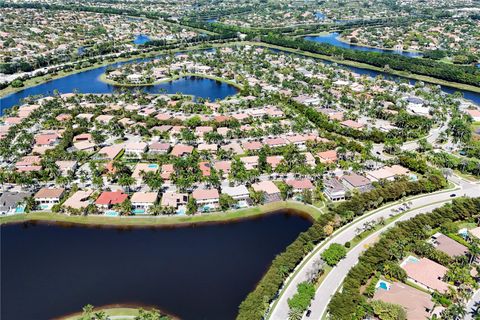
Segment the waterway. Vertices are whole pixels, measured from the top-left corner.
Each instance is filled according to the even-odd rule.
[[[151,40],[149,36],[141,34],[138,34],[133,41],[133,43],[137,45],[141,45],[146,43]]]
[[[45,96],[52,95],[55,89],[62,93],[78,92],[81,93],[112,93],[120,88],[107,84],[99,80],[100,75],[104,73],[107,67],[117,67],[126,63],[135,63],[149,61],[160,56],[152,58],[146,58],[136,59],[126,62],[117,63],[78,73],[30,87],[15,93],[11,94],[0,99],[0,116],[4,109],[21,104],[22,99],[32,95],[41,95]],[[172,94],[175,93],[181,93],[203,98],[207,98],[212,101],[219,99],[223,99],[239,92],[236,88],[228,84],[205,78],[192,77],[188,77],[152,86],[130,88],[133,90],[141,89],[149,93],[157,93],[164,92]],[[360,68],[347,66],[341,66],[358,74],[366,75],[373,77],[380,75],[390,79],[398,80],[407,78],[391,75],[387,73],[383,72]],[[442,90],[447,93],[461,92],[465,98],[472,101],[480,106],[480,93],[465,90],[461,90],[447,86],[441,86]],[[407,79],[413,85],[417,80]],[[330,64],[331,62],[321,60],[325,63]],[[279,52],[285,52],[280,50],[272,50]]]
[[[352,49],[362,51],[377,52],[382,53],[393,54],[397,54],[409,57],[421,57],[422,53],[418,52],[414,52],[393,50],[389,50],[377,48],[361,46],[360,45],[356,45],[341,41],[339,38],[340,34],[335,32],[336,33],[330,33],[326,35],[316,36],[308,36],[304,38],[307,40],[312,41],[320,43],[324,43],[347,49]]]
[[[3,110],[21,104],[22,99],[32,95],[40,95],[47,96],[52,95],[55,89],[62,93],[69,93],[73,92],[84,93],[112,93],[120,89],[125,90],[126,87],[119,87],[108,84],[99,79],[108,66],[98,68],[70,75],[43,83],[6,96],[0,99],[0,115],[3,114]],[[130,87],[129,90],[138,90],[139,88],[149,93],[167,93],[171,94],[180,93],[197,97],[207,98],[211,101],[218,99],[223,99],[237,93],[238,89],[228,84],[210,79],[197,77],[185,77],[173,81],[161,83],[153,86],[137,87]],[[114,68],[127,63],[135,63],[149,61],[154,58],[143,58],[126,62],[116,63],[109,66]]]
[[[14,320],[48,319],[80,311],[84,305],[128,304],[153,306],[183,319],[234,319],[239,305],[260,279],[276,255],[281,252],[303,231],[311,225],[310,221],[285,211],[255,219],[222,224],[172,228],[152,228],[124,229],[50,225],[28,223],[1,226],[1,320]]]

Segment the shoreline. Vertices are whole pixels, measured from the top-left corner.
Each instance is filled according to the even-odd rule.
[[[159,84],[171,82],[187,77],[195,77],[209,79],[213,80],[230,85],[234,87],[239,90],[243,90],[243,86],[235,82],[223,78],[210,75],[206,74],[196,73],[182,73],[169,78],[164,79],[147,84],[127,84],[119,83],[115,81],[106,78],[106,73],[104,73],[99,76],[98,80],[107,84],[119,87],[142,87],[159,85]]]
[[[122,303],[120,304],[110,304],[97,307],[93,307],[93,313],[103,311],[109,316],[118,319],[134,319],[138,314],[139,309],[150,310],[155,309],[159,311],[161,315],[166,315],[172,320],[179,320],[179,317],[166,312],[157,308],[157,307],[131,303]],[[69,313],[52,319],[56,320],[81,320],[82,315],[84,311],[77,311],[79,312]]]
[[[429,76],[414,74],[405,71],[391,70],[387,72],[381,68],[364,63],[348,60],[340,60],[333,57],[305,51],[270,44],[262,42],[248,41],[236,41],[232,42],[203,44],[184,48],[179,48],[168,50],[161,50],[148,52],[125,58],[117,58],[95,64],[89,67],[76,70],[71,70],[66,72],[62,71],[53,76],[49,74],[42,76],[29,79],[24,82],[25,86],[18,88],[14,88],[10,86],[0,90],[0,99],[21,91],[50,81],[97,68],[117,63],[131,61],[140,58],[150,58],[158,55],[181,52],[185,52],[199,50],[205,50],[218,47],[239,46],[243,46],[248,45],[275,49],[280,51],[293,53],[309,57],[316,58],[326,61],[334,62],[340,65],[353,67],[385,73],[409,79],[427,82],[432,84],[441,85],[461,90],[469,91],[475,93],[480,93],[480,87],[476,86],[443,80]]]
[[[288,201],[279,201],[249,208],[204,214],[188,215],[129,217],[109,217],[102,215],[80,216],[73,216],[43,212],[26,213],[0,217],[0,226],[12,224],[29,223],[43,223],[47,224],[51,223],[69,226],[69,225],[87,227],[107,227],[148,228],[152,227],[161,228],[190,227],[200,225],[212,225],[228,223],[235,223],[251,219],[257,219],[269,215],[285,212],[289,214],[297,215],[309,220],[313,223],[323,212],[321,208],[303,204],[298,202]]]

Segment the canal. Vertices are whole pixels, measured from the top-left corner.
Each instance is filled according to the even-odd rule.
[[[50,225],[29,223],[1,226],[1,320],[14,320],[48,319],[79,311],[87,304],[98,306],[110,304],[128,304],[153,306],[183,319],[234,319],[239,305],[260,279],[276,255],[281,252],[303,231],[311,225],[310,221],[298,215],[282,212],[255,219],[222,224],[171,228],[142,228],[124,229]]]

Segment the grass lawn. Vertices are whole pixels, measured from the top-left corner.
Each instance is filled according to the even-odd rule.
[[[261,206],[225,212],[220,212],[204,214],[198,214],[190,216],[186,215],[133,217],[109,217],[101,215],[97,216],[71,216],[47,212],[37,212],[24,214],[20,214],[6,217],[0,217],[0,225],[10,223],[29,221],[46,221],[72,223],[79,224],[131,226],[163,226],[184,225],[200,223],[228,222],[248,218],[252,218],[275,212],[281,210],[292,210],[308,217],[313,220],[318,218],[323,212],[322,210],[312,206],[305,205],[301,203],[293,202],[280,201],[267,204]]]
[[[115,316],[117,320],[122,320],[126,319],[131,320],[132,318],[133,317],[138,316],[138,309],[134,308],[122,307],[107,307],[105,308],[96,308],[95,307],[94,312],[103,311],[109,316]],[[82,313],[83,312],[79,312],[74,314],[60,318],[62,320],[77,320],[81,319]]]

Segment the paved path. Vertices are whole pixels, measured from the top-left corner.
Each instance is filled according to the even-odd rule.
[[[466,309],[468,313],[467,314],[464,318],[464,320],[472,320],[474,319],[474,315],[472,314],[477,308],[480,312],[480,289],[476,291],[467,304],[467,308]]]
[[[286,287],[282,289],[278,300],[273,303],[268,319],[275,320],[281,320],[288,319],[288,299],[295,294],[297,285],[307,279],[307,275],[324,250],[332,243],[338,243],[342,244],[353,239],[357,234],[357,229],[362,227],[365,222],[376,221],[381,217],[388,218],[392,213],[392,209],[397,209],[403,206],[400,204],[396,204],[375,211],[367,217],[361,218],[336,232],[331,238],[317,245],[310,255],[307,256],[301,264],[296,268],[301,270],[290,278],[286,280]],[[362,244],[351,250],[346,259],[344,259],[338,267],[333,269],[326,278],[316,293],[315,299],[312,303],[312,313],[309,319],[320,319],[330,299],[330,296],[334,294],[348,271],[357,261],[353,253],[357,247],[361,249],[366,243]],[[433,194],[423,196],[410,200],[412,203],[411,208],[412,210],[403,217],[411,218],[415,214],[431,211],[433,208],[438,207],[451,200],[450,195],[454,193],[458,196],[468,195],[473,196],[480,194],[480,186],[456,177],[452,177],[451,181],[459,185],[460,190],[450,191],[445,191]],[[431,204],[441,201],[443,203],[435,204]],[[344,266],[341,270],[339,266]],[[421,209],[414,209],[421,207]]]

